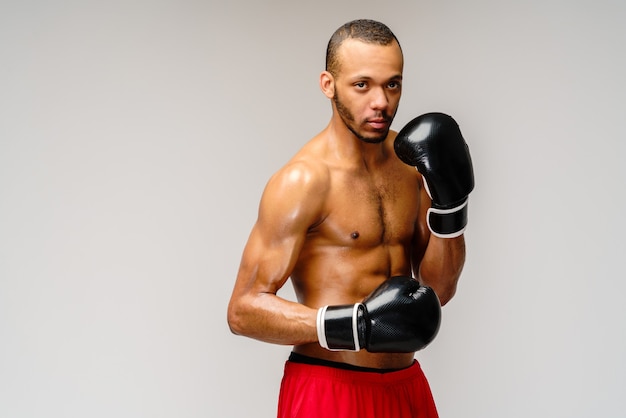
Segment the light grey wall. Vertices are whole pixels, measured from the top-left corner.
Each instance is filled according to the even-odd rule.
[[[626,409],[624,242],[624,137],[626,8],[621,1],[350,1],[322,0],[305,4],[289,1],[77,1],[2,1],[0,7],[0,417],[273,417],[283,362],[289,349],[230,335],[224,315],[245,240],[255,219],[258,199],[267,178],[326,123],[331,112],[317,85],[327,39],[335,28],[352,18],[367,17],[386,21],[400,38],[406,55],[405,90],[394,128],[431,109],[448,112],[457,118],[473,154],[477,186],[471,198],[467,265],[455,300],[445,308],[442,330],[437,340],[418,356],[429,377],[442,417],[620,417]]]

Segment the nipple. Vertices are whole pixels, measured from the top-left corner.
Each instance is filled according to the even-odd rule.
[[[351,233],[351,238],[356,240],[357,239],[358,239],[360,235],[358,231],[355,231]]]

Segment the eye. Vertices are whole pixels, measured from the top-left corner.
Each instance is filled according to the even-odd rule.
[[[392,81],[388,83],[388,88],[391,89],[400,89],[401,87],[401,83],[397,81]]]
[[[353,85],[359,89],[365,89],[367,87],[367,83],[363,81],[359,82],[357,82]]]

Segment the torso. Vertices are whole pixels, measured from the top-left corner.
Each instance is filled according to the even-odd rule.
[[[314,308],[326,305],[356,303],[362,300],[387,278],[397,275],[411,275],[411,247],[415,232],[419,205],[419,181],[415,169],[404,164],[396,157],[388,137],[383,160],[373,168],[367,168],[362,164],[338,164],[331,158],[327,158],[323,147],[313,146],[306,148],[295,158],[308,158],[323,165],[329,184],[324,206],[317,222],[309,228],[306,239],[291,278],[299,302]],[[410,365],[413,360],[413,354],[374,354],[363,350],[357,353],[325,350],[316,343],[297,346],[293,350],[305,355],[367,367],[388,368],[401,368]]]

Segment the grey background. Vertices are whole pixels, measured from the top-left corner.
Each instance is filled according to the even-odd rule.
[[[417,356],[429,377],[442,417],[620,417],[626,409],[626,342],[624,296],[624,137],[626,7],[621,1],[336,1],[136,1],[1,1],[0,10],[0,417],[274,417],[280,375],[289,349],[230,335],[224,316],[243,247],[255,218],[258,200],[268,177],[329,121],[330,106],[317,87],[328,37],[341,23],[364,16],[386,22],[400,38],[406,57],[404,92],[394,129],[427,110],[449,112],[458,120],[473,154],[477,184],[470,200],[467,264],[456,297],[446,308],[439,339]],[[280,294],[292,298],[289,286]]]

